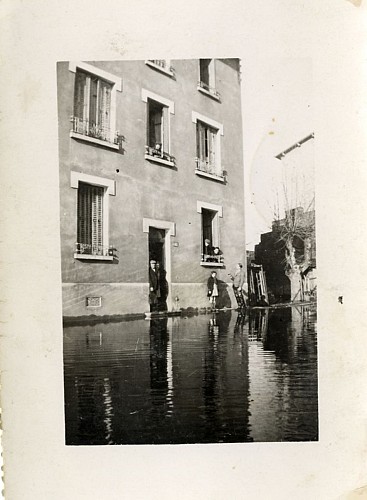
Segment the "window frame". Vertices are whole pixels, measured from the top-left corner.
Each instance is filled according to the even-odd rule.
[[[197,90],[206,95],[218,101],[222,100],[221,99],[220,95],[216,88],[216,59],[198,59],[198,79]],[[201,61],[210,61],[208,65],[208,84],[202,78]]]
[[[103,197],[102,226],[102,246],[110,249],[109,238],[109,196],[115,196],[115,181],[105,178],[90,175],[74,171],[71,171],[71,188],[78,190],[79,188],[79,183],[87,184],[87,185],[100,187],[104,188]],[[109,255],[82,254],[74,251],[74,258],[80,260],[95,260],[112,261],[114,257],[109,250]],[[78,193],[77,191],[76,200],[76,210],[77,226],[78,224]]]
[[[192,122],[195,123],[196,128],[195,132],[196,150],[197,153],[198,145],[198,132],[197,134],[198,122],[199,122],[215,131],[216,131],[215,142],[215,169],[216,173],[211,173],[207,171],[203,170],[198,167],[198,163],[200,158],[196,155],[196,161],[195,174],[199,176],[204,177],[224,183],[225,179],[223,173],[222,163],[221,158],[221,138],[224,134],[223,124],[194,111],[192,113]]]
[[[201,240],[201,260],[200,265],[204,267],[224,267],[224,258],[221,254],[218,258],[218,261],[214,262],[204,261],[204,244],[203,221],[203,210],[213,212],[214,214],[212,221],[212,248],[218,247],[220,250],[220,226],[219,219],[223,217],[223,208],[221,205],[217,205],[207,202],[201,201],[197,201],[197,213],[199,213],[201,218],[200,236]]]
[[[175,160],[171,153],[171,117],[175,112],[174,102],[153,92],[143,88],[142,91],[142,100],[146,105],[146,134],[145,159],[150,161],[172,167],[175,167]],[[166,144],[162,143],[161,155],[159,151],[149,145],[150,124],[149,123],[149,110],[150,102],[154,102],[162,107],[162,129],[165,129],[168,136]],[[165,144],[167,147],[168,151],[164,151]]]
[[[122,79],[113,74],[85,62],[75,62],[73,61],[69,63],[69,71],[74,73],[76,78],[78,71],[88,74],[97,78],[98,80],[106,82],[111,85],[110,108],[110,139],[108,140],[99,139],[95,137],[78,132],[76,132],[72,129],[69,137],[104,146],[115,150],[119,150],[119,145],[114,141],[118,133],[116,127],[116,96],[117,92],[122,92]],[[73,102],[73,114],[71,118],[72,123],[75,118],[75,105]],[[74,91],[73,98],[75,98],[75,83],[74,86]]]

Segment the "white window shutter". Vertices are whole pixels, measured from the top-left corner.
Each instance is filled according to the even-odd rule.
[[[99,114],[98,121],[100,126],[103,139],[108,140],[113,140],[110,136],[110,124],[111,102],[111,85],[106,82],[101,81],[99,89]]]
[[[168,107],[164,106],[162,110],[162,147],[163,151],[168,153],[169,151],[169,112]]]

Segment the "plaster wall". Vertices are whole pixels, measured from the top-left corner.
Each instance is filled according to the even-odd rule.
[[[94,310],[92,314],[120,314],[147,311],[148,233],[143,232],[143,219],[147,218],[174,222],[176,235],[170,237],[171,267],[171,299],[178,296],[181,307],[201,307],[207,305],[206,285],[211,269],[200,265],[201,245],[201,214],[197,212],[197,201],[223,206],[223,217],[219,218],[220,246],[225,258],[225,267],[216,269],[220,280],[226,282],[238,261],[245,263],[242,129],[239,76],[234,60],[216,60],[216,86],[221,95],[221,103],[197,90],[198,60],[171,61],[175,69],[174,79],[150,67],[143,61],[113,61],[88,63],[122,78],[122,91],[116,93],[116,129],[123,135],[122,150],[118,151],[70,137],[70,118],[73,114],[74,74],[66,61],[58,64],[58,86],[62,273],[64,305],[64,316],[88,315],[90,309],[85,306],[87,293],[102,293],[102,307]],[[109,244],[117,248],[117,258],[112,261],[85,261],[74,258],[77,229],[77,190],[70,186],[70,171],[79,172],[115,181],[116,194],[109,197]],[[170,153],[177,159],[173,168],[145,159],[147,103],[142,100],[142,88],[174,102],[174,114],[170,114]],[[192,120],[193,111],[223,124],[224,135],[220,137],[222,166],[226,173],[226,184],[195,175],[196,127]]]

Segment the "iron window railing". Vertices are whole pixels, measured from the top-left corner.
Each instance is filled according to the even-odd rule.
[[[80,243],[76,243],[75,253],[79,255],[84,255],[107,256],[115,256],[117,250],[113,246],[109,246],[93,244]]]
[[[201,262],[208,262],[221,264],[224,263],[224,258],[223,254],[208,254],[202,253],[201,256]]]
[[[166,152],[162,150],[162,145],[157,143],[154,147],[146,145],[146,154],[153,157],[159,158],[172,163],[175,163],[175,157]]]
[[[82,119],[73,115],[71,118],[72,126],[72,131],[75,133],[86,136],[101,140],[109,143],[118,144],[119,138],[117,131],[113,138],[111,131],[109,127],[100,125],[101,124],[92,123],[88,120]]]
[[[210,86],[206,83],[200,80],[198,82],[198,87],[199,87],[212,95],[218,99],[222,98],[221,97],[220,94],[215,88]]]
[[[225,178],[224,177],[223,171],[218,171],[218,167],[216,166],[214,162],[211,162],[207,160],[203,160],[199,158],[195,158],[196,165],[196,169],[197,171],[206,173],[212,175],[221,179]]]
[[[149,60],[149,62],[163,69],[168,72],[173,73],[174,73],[174,68],[168,64],[167,60],[162,59],[164,60]]]

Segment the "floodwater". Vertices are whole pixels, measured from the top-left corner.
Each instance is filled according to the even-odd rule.
[[[90,325],[64,327],[64,365],[66,444],[75,445],[212,443],[282,441],[314,441],[318,439],[317,356],[316,306],[310,306],[276,309],[254,309],[241,316],[236,310],[197,316],[101,323]]]

